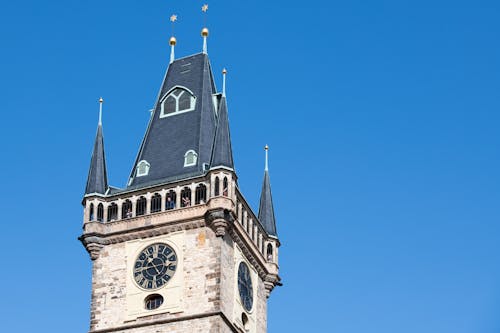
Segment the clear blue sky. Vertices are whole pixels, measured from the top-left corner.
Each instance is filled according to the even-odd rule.
[[[228,67],[228,103],[235,162],[242,190],[256,209],[263,173],[263,145],[269,143],[271,179],[280,238],[282,242],[280,264],[284,287],[275,289],[269,301],[269,332],[414,333],[500,333],[500,137],[500,3],[496,1],[326,1],[313,0],[301,2],[253,1],[209,1],[209,53],[219,88],[221,68]],[[110,184],[124,187],[169,60],[170,14],[178,14],[176,55],[185,56],[201,51],[202,1],[65,0],[43,1],[3,1],[0,10],[0,75],[2,164],[2,210],[0,240],[0,313],[2,332],[86,332],[89,325],[91,260],[77,239],[82,230],[82,199],[97,122],[98,98],[104,96],[104,131]]]

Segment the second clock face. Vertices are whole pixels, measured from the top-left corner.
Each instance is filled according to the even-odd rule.
[[[145,289],[152,290],[160,288],[169,282],[169,281],[173,276],[177,267],[177,256],[174,250],[169,245],[162,243],[156,243],[146,247],[138,256],[134,265],[133,274],[135,282],[141,287]]]
[[[244,262],[240,262],[238,270],[238,288],[240,296],[241,301],[244,307],[247,311],[251,311],[253,304],[253,293],[252,282],[249,268]]]

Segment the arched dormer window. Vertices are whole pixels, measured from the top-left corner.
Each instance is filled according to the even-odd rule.
[[[160,118],[166,117],[180,113],[191,111],[195,109],[196,99],[192,93],[185,88],[180,87],[176,87],[172,89],[162,101],[161,104],[161,109]]]
[[[184,158],[184,167],[193,166],[197,164],[197,153],[193,150],[189,150],[185,153]]]
[[[145,160],[141,160],[137,165],[137,169],[136,176],[139,177],[148,175],[150,167],[150,164]]]

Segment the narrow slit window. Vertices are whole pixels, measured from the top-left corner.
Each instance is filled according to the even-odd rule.
[[[220,182],[219,177],[216,177],[215,180],[214,193],[215,191],[214,195],[216,196],[219,196],[220,194]]]
[[[273,246],[270,244],[268,244],[267,247],[267,260],[269,261],[273,261]]]
[[[97,210],[97,219],[99,222],[103,222],[104,211],[103,204],[101,203],[99,203]]]
[[[94,219],[94,205],[95,204],[91,203],[89,209],[89,221],[93,221]]]
[[[228,181],[227,177],[224,177],[223,182],[223,196],[228,196]]]

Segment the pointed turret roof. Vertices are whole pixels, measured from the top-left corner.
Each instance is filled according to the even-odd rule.
[[[216,128],[216,117],[213,99],[216,90],[209,61],[207,54],[200,53],[173,61],[169,66],[164,80],[144,138],[130,175],[130,180],[128,187],[142,187],[167,181],[187,178],[203,174],[210,163]],[[162,103],[177,88],[189,92],[193,97],[194,109],[165,115],[163,110]],[[144,160],[150,165],[147,175],[136,176],[137,165]],[[196,153],[196,164],[185,166],[185,156],[190,150]]]
[[[273,204],[272,198],[270,181],[269,174],[267,166],[267,148],[266,150],[266,164],[261,194],[260,201],[258,216],[259,220],[267,233],[272,236],[277,236],[276,225]]]
[[[93,193],[105,194],[108,188],[107,174],[105,158],[104,145],[102,126],[100,119],[99,121],[93,151],[89,170],[85,193],[85,195]]]
[[[218,124],[214,144],[211,165],[212,169],[214,167],[223,166],[234,170],[233,158],[230,135],[228,115],[226,98],[223,94],[221,98],[220,104],[218,112]]]

